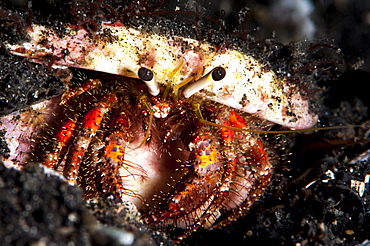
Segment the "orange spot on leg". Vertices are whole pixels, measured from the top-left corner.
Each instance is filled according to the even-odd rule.
[[[71,138],[73,136],[76,125],[76,123],[71,120],[68,120],[62,127],[60,131],[56,134],[56,141],[54,145],[53,150],[49,153],[47,155],[43,164],[49,168],[55,169],[56,166],[60,157],[60,154],[62,150],[66,145],[67,143]]]

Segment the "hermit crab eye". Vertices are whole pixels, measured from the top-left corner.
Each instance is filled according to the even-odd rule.
[[[212,74],[212,79],[215,81],[219,81],[223,79],[225,77],[226,73],[225,69],[221,67],[218,67],[214,69],[211,74]]]
[[[144,81],[151,81],[153,79],[154,75],[152,71],[146,68],[143,68],[143,67],[139,69],[138,74],[139,78]]]
[[[197,81],[189,85],[183,92],[184,95],[187,99],[195,93],[214,83],[214,82],[222,80],[226,75],[226,70],[222,67],[216,67],[209,73]]]
[[[153,72],[149,69],[143,67],[138,70],[138,76],[148,87],[149,93],[154,96],[156,96],[159,94],[160,90],[158,83],[155,81],[155,77]]]

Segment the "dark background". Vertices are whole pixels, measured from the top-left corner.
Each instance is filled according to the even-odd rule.
[[[281,150],[284,162],[276,167],[274,179],[264,198],[244,217],[224,228],[209,231],[201,230],[181,243],[185,245],[223,245],[232,243],[236,245],[257,245],[263,243],[273,245],[365,245],[370,230],[369,203],[370,199],[369,182],[365,183],[365,191],[362,197],[351,186],[352,180],[364,181],[370,170],[368,148],[368,127],[347,129],[304,134],[292,134],[286,137],[291,143],[286,151]],[[365,62],[361,69],[349,68],[335,75],[336,79],[322,81],[320,86],[324,89],[320,122],[324,124],[360,125],[367,122],[369,101],[368,91],[370,64],[369,58],[370,50],[370,2],[358,0],[326,1],[281,0],[261,1],[126,1],[113,0],[103,2],[115,8],[122,6],[128,10],[121,18],[132,23],[137,17],[149,12],[161,13],[160,17],[184,21],[184,26],[172,32],[187,35],[202,36],[210,30],[214,33],[233,35],[244,32],[258,40],[274,37],[285,44],[294,41],[301,43],[304,39],[327,44],[341,50],[341,58],[350,64],[361,59]],[[56,178],[48,177],[35,167],[28,169],[21,174],[13,170],[1,169],[0,239],[20,245],[32,242],[53,242],[59,245],[73,242],[78,245],[92,243],[96,245],[113,244],[118,242],[110,229],[97,232],[95,219],[91,218],[85,207],[79,190],[64,185]],[[45,23],[69,22],[76,23],[89,18],[89,12],[94,12],[91,4],[85,1],[73,1],[81,7],[72,13],[68,2],[55,0],[27,1],[23,0],[11,1],[1,0],[0,5],[0,57],[0,112],[5,114],[59,94],[65,88],[62,82],[43,66],[30,63],[25,59],[11,56],[5,51],[4,43],[24,39],[24,31],[29,20]],[[136,246],[160,243],[171,244],[164,235],[154,233],[142,225],[127,225],[109,210],[118,201],[111,201],[97,219],[113,228],[129,228],[136,237]],[[55,230],[61,227],[68,229],[65,233]],[[180,11],[192,11],[195,15],[187,15]],[[66,220],[72,213],[74,220]],[[176,13],[167,11],[176,9],[180,10]],[[166,22],[157,22],[161,25]]]

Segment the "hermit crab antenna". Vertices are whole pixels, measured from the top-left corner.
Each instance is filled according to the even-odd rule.
[[[272,131],[274,130],[259,130],[247,128],[241,128],[220,124],[218,124],[204,119],[200,109],[200,104],[195,102],[192,106],[198,120],[202,123],[216,127],[223,128],[225,128],[237,131],[242,131],[261,134],[280,134],[293,133],[312,132],[321,130],[342,129],[352,127],[362,127],[358,125],[334,126],[322,127],[318,127],[303,129],[280,130]]]
[[[191,96],[195,93],[214,83],[214,82],[222,80],[226,75],[226,72],[224,68],[220,67],[217,67],[200,79],[194,83],[190,84],[183,92],[185,98],[189,98]]]
[[[147,85],[149,93],[154,96],[156,96],[159,94],[160,90],[158,82],[155,79],[154,73],[149,69],[143,67],[138,70],[138,77]]]
[[[162,98],[166,98],[168,95],[172,87],[173,79],[172,81],[173,76],[179,72],[183,67],[185,63],[185,60],[182,58],[180,58],[177,62],[176,66],[175,67],[168,75],[168,82],[166,86],[166,88],[163,94]],[[178,92],[177,92],[179,87],[175,86],[173,88],[176,99],[177,97]]]

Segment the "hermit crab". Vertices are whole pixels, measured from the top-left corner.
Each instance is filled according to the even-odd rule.
[[[121,199],[131,201],[146,212],[144,216],[146,223],[154,225],[172,225],[191,231],[201,227],[210,228],[238,218],[259,199],[270,182],[275,158],[262,136],[275,124],[294,129],[305,129],[316,125],[317,116],[311,112],[308,99],[301,93],[300,86],[277,74],[256,58],[235,49],[175,36],[163,36],[134,29],[118,23],[102,22],[98,31],[92,33],[84,29],[67,27],[62,35],[49,27],[34,24],[28,31],[30,41],[17,44],[6,44],[12,54],[24,56],[33,61],[59,69],[67,67],[82,69],[91,74],[81,85],[67,90],[62,95],[36,105],[22,115],[3,117],[1,128],[7,130],[6,137],[13,153],[3,161],[8,165],[20,167],[30,161],[37,161],[61,174],[72,185],[78,185],[84,188],[86,199],[113,194]],[[18,133],[17,141],[12,141],[14,132]],[[143,204],[148,204],[150,209],[144,209]]]

